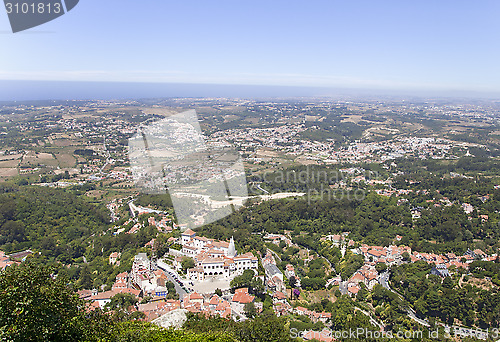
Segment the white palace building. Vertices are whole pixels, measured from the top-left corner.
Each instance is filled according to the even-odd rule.
[[[257,273],[258,265],[258,259],[250,252],[238,256],[235,246],[233,238],[228,242],[205,238],[206,237],[197,237],[195,232],[189,229],[181,234],[182,253],[187,256],[193,258],[195,262],[195,267],[187,271],[187,275],[190,280],[203,281],[210,278],[227,279],[231,279],[238,275],[242,274],[245,270],[250,269]]]

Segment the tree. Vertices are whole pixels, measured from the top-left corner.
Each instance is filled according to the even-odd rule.
[[[264,285],[261,279],[256,277],[254,271],[250,270],[245,270],[242,275],[237,276],[230,282],[231,290],[234,293],[235,288],[242,288],[247,287],[251,293],[258,294],[264,293]]]
[[[83,288],[84,289],[92,289],[93,287],[93,283],[90,270],[88,265],[86,263],[81,270],[80,272],[80,276],[78,282],[79,287]]]
[[[236,332],[235,337],[242,342],[264,341],[283,342],[287,342],[291,341],[289,328],[284,319],[276,317],[272,312],[270,313],[262,314],[255,317],[255,319],[244,321]]]
[[[443,280],[442,285],[443,287],[448,289],[452,289],[454,288],[454,284],[452,279],[450,278],[452,277],[445,277]]]
[[[109,333],[112,324],[108,317],[99,310],[87,313],[85,308],[88,303],[79,299],[77,295],[66,286],[67,282],[62,276],[54,279],[53,273],[56,269],[45,266],[40,267],[29,262],[18,265],[14,265],[0,272],[0,320],[0,339],[11,341],[96,341],[104,339]]]
[[[375,265],[375,268],[378,273],[380,273],[385,272],[387,269],[387,265],[385,263],[379,262]]]
[[[253,302],[249,302],[251,303],[246,303],[244,306],[244,312],[247,318],[253,318],[257,315],[257,311],[255,306]]]
[[[194,261],[192,258],[187,257],[183,257],[182,262],[181,260],[181,265],[183,272],[186,272],[186,270],[194,267],[195,266]]]
[[[289,284],[291,288],[294,288],[296,284],[296,278],[293,276],[291,276],[289,280]]]
[[[225,332],[194,332],[183,329],[181,330],[167,329],[160,327],[148,322],[134,321],[130,321],[117,324],[112,341],[155,342],[236,342],[236,340],[229,334]]]
[[[369,293],[364,283],[360,283],[362,284],[360,289],[356,296],[357,299],[361,301],[365,301],[367,298]]]
[[[216,289],[215,289],[214,293],[220,297],[222,296],[222,290],[218,288]]]
[[[130,307],[134,307],[138,301],[138,299],[133,295],[129,293],[119,293],[112,297],[110,302],[106,304],[107,307],[111,309],[126,310],[127,310],[127,312]]]

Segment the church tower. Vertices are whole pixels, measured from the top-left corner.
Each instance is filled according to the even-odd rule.
[[[229,243],[228,252],[227,256],[230,258],[234,258],[236,255],[237,254],[236,251],[233,237],[232,236]]]

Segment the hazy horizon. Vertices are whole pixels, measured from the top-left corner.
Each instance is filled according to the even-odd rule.
[[[250,98],[308,97],[330,97],[334,98],[349,97],[385,97],[408,98],[447,98],[500,100],[500,93],[452,90],[428,90],[347,88],[292,86],[225,84],[189,83],[122,82],[57,81],[56,81],[0,80],[0,102],[23,101],[56,100],[113,100],[151,98],[186,97],[200,98],[205,97]]]

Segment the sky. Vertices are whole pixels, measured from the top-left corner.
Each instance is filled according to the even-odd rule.
[[[65,15],[41,26],[15,34],[11,32],[6,11],[0,11],[0,80],[48,80],[71,81],[148,82],[336,87],[371,89],[448,90],[500,93],[500,1],[446,0],[349,1],[213,0],[194,1],[144,0],[80,0],[79,4]]]

